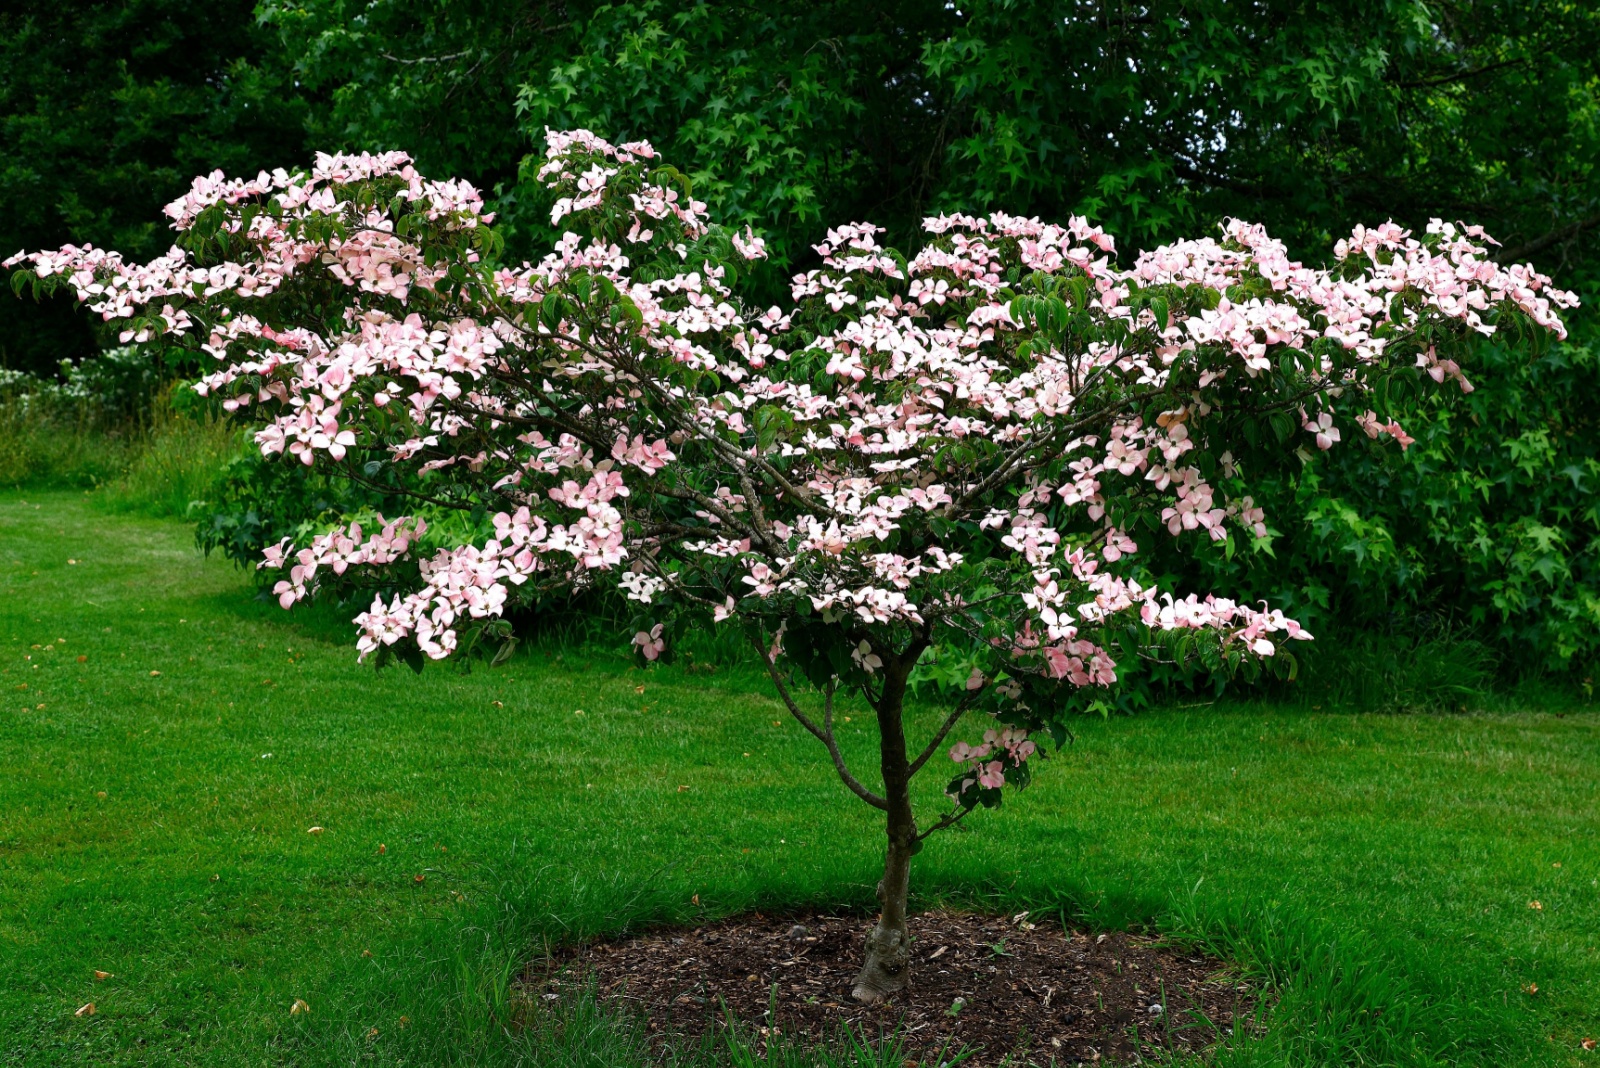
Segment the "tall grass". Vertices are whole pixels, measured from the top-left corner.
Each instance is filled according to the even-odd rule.
[[[209,411],[181,411],[173,405],[176,386],[157,393],[147,409],[132,417],[112,415],[92,401],[47,399],[23,394],[0,395],[0,488],[78,488],[98,490],[97,498],[112,510],[158,517],[184,516],[192,502],[203,498],[225,463],[241,445],[239,427]]]
[[[1472,636],[1444,626],[1418,627],[1414,633],[1377,633],[1346,630],[1319,634],[1310,647],[1291,650],[1300,658],[1301,670],[1294,684],[1270,683],[1262,691],[1276,701],[1293,699],[1308,707],[1370,712],[1453,712],[1483,708],[1497,692],[1518,687],[1519,680],[1503,673],[1492,649]]]
[[[96,407],[88,403],[45,403],[24,394],[0,394],[0,487],[93,487],[116,477],[125,467],[131,444],[126,431],[110,426]]]
[[[124,470],[105,486],[100,498],[113,510],[157,517],[185,516],[194,502],[204,499],[229,459],[242,447],[242,432],[237,423],[207,411],[192,414],[175,411],[169,394],[163,394],[144,420],[132,443]]]

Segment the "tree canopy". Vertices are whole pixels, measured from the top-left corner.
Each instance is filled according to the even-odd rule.
[[[296,87],[291,67],[274,53],[278,40],[256,26],[249,0],[227,0],[197,5],[174,0],[90,0],[81,4],[20,0],[0,6],[0,246],[8,255],[20,248],[89,243],[148,259],[169,247],[174,235],[160,222],[159,207],[187,186],[195,174],[220,168],[234,174],[291,163],[303,157],[314,111]],[[0,365],[30,370],[53,369],[62,357],[81,357],[99,347],[91,319],[74,313],[72,301],[7,301],[0,302]]]
[[[1081,212],[1140,248],[1231,216],[1259,219],[1301,256],[1378,213],[1419,228],[1433,215],[1481,222],[1519,256],[1589,275],[1600,208],[1595,88],[1600,69],[1600,11],[1584,3],[1165,0],[1138,6],[1040,0],[719,3],[643,0],[614,4],[420,4],[358,8],[341,0],[264,0],[262,15],[281,32],[307,83],[330,91],[346,148],[408,148],[424,164],[514,196],[517,159],[549,128],[589,127],[621,140],[646,136],[687,171],[729,221],[765,227],[784,267],[804,261],[825,220],[873,221],[904,240],[930,210],[1003,210],[1048,218]]]

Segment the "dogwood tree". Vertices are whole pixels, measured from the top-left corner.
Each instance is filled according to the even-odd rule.
[[[661,658],[684,626],[737,626],[790,714],[817,739],[846,788],[883,815],[887,840],[878,917],[853,994],[877,1002],[906,983],[910,862],[928,836],[1027,783],[1041,742],[1063,743],[1071,714],[1100,702],[1128,658],[1196,659],[1222,671],[1283,662],[1281,644],[1311,637],[1270,607],[1155,589],[1132,566],[1138,540],[1157,535],[1228,543],[1265,534],[1250,475],[1305,450],[1329,448],[1352,428],[1407,444],[1406,431],[1386,414],[1389,391],[1410,381],[1470,389],[1460,361],[1474,333],[1564,333],[1558,313],[1576,300],[1527,267],[1496,265],[1481,229],[1436,221],[1418,235],[1386,223],[1338,242],[1328,269],[1303,266],[1257,226],[1228,220],[1219,235],[1160,247],[1117,267],[1111,238],[1079,217],[1060,225],[1000,214],[928,218],[925,245],[910,256],[880,245],[873,225],[840,225],[817,248],[822,266],[794,278],[790,303],[761,309],[740,298],[740,275],[765,254],[760,237],[716,227],[685,181],[645,143],[614,145],[584,131],[551,134],[542,178],[565,235],[539,264],[506,265],[479,194],[464,183],[423,178],[404,155],[319,156],[313,168],[232,181],[213,173],[167,209],[179,241],[166,256],[144,265],[89,247],[13,256],[18,288],[67,286],[129,340],[193,345],[215,363],[196,388],[258,418],[261,451],[402,491],[419,502],[415,516],[364,517],[264,555],[284,608],[320,591],[372,586],[371,604],[355,620],[361,657],[444,660],[508,639],[506,607],[565,590],[611,591],[637,607],[640,623],[617,636],[647,662]],[[877,774],[848,766],[835,729],[835,699],[856,693],[877,713]],[[946,697],[944,719],[925,737],[909,737],[905,708],[914,670]],[[935,761],[953,769],[945,811],[917,818],[909,784]]]

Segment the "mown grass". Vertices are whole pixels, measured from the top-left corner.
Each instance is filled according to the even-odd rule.
[[[753,678],[630,669],[623,660],[567,649],[533,650],[499,671],[376,674],[355,664],[344,629],[328,611],[292,616],[252,599],[240,573],[195,555],[185,526],[99,511],[80,494],[5,494],[0,506],[0,1064],[637,1064],[628,1023],[586,1005],[512,1029],[514,975],[548,941],[753,908],[869,908],[882,833]],[[1210,946],[1273,990],[1262,1032],[1219,1056],[1228,1065],[1590,1064],[1580,1039],[1600,1035],[1600,721],[1588,710],[1402,716],[1221,703],[1083,724],[1075,746],[1043,768],[1033,788],[926,849],[913,876],[920,901],[1037,908],[1102,927],[1137,925]],[[872,737],[858,714],[845,738],[852,759],[866,770]],[[726,1051],[686,1051],[686,1059],[738,1060]],[[842,1047],[831,1062],[860,1063]]]

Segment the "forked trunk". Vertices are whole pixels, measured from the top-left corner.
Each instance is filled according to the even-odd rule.
[[[917,832],[911,806],[909,788],[910,773],[903,727],[902,708],[908,670],[890,670],[877,709],[881,748],[881,766],[887,810],[886,817],[887,843],[884,874],[877,891],[882,907],[879,919],[866,941],[864,964],[854,983],[853,997],[866,1004],[876,1004],[909,985],[909,938],[906,912],[911,857],[916,852]]]

